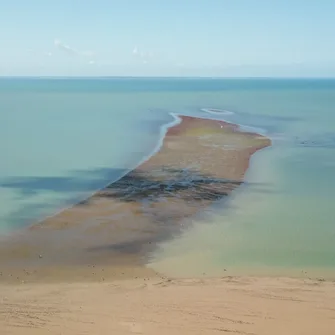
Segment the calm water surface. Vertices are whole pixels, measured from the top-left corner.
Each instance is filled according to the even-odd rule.
[[[273,146],[256,154],[247,175],[248,185],[237,190],[225,206],[218,204],[201,218],[195,219],[193,227],[172,242],[164,243],[153,257],[154,266],[180,274],[182,267],[188,273],[196,273],[205,269],[212,272],[234,267],[322,268],[335,269],[335,90],[335,80],[205,79],[150,79],[146,78],[74,79],[18,79],[0,79],[0,232],[4,234],[41,219],[84,197],[125,173],[153,150],[160,136],[160,126],[172,120],[169,112],[226,119],[263,132],[273,139]],[[207,114],[201,108],[216,108],[233,112],[232,114]],[[186,260],[189,267],[181,266]]]

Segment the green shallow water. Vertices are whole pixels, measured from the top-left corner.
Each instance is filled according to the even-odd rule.
[[[309,273],[334,277],[335,271],[335,149],[334,145],[335,133],[335,90],[308,91],[302,90],[267,91],[259,92],[241,92],[239,96],[227,96],[226,102],[231,105],[235,102],[239,109],[270,117],[275,115],[289,118],[283,122],[277,120],[278,134],[273,137],[273,146],[255,154],[246,177],[249,184],[237,190],[228,202],[217,204],[200,218],[192,219],[192,227],[171,242],[161,244],[151,259],[151,266],[158,270],[174,276],[231,274],[302,275]]]
[[[170,242],[161,244],[156,254],[152,255],[151,264],[155,269],[174,276],[202,275],[205,271],[206,275],[240,274],[265,274],[300,275],[301,271],[320,275],[335,274],[334,246],[335,232],[333,217],[334,200],[332,190],[335,180],[329,179],[333,171],[331,166],[324,168],[319,177],[318,160],[308,163],[302,159],[298,160],[298,150],[272,148],[256,154],[247,180],[266,186],[246,186],[236,191],[227,203],[217,204],[200,218],[193,219],[191,228],[185,230],[183,234]],[[322,149],[317,158],[322,159]]]
[[[202,112],[200,108],[217,108],[234,112],[221,118],[263,131],[273,139],[273,146],[255,154],[247,174],[248,185],[237,190],[227,202],[217,204],[204,215],[193,220],[192,227],[171,241],[164,242],[151,257],[152,266],[175,275],[226,273],[224,269],[269,272],[308,269],[319,269],[323,272],[332,271],[335,267],[335,80],[280,80],[222,79],[218,80],[200,79],[116,79],[36,80],[30,79],[0,80],[0,152],[3,163],[0,167],[0,231],[5,233],[45,217],[85,196],[119,176],[151,152],[160,138],[159,127],[171,120],[170,112],[199,116],[215,116]]]

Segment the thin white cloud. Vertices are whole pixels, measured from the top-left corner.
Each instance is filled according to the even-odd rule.
[[[148,51],[140,49],[136,46],[135,46],[132,51],[133,56],[141,60],[142,62],[142,63],[146,64],[154,58],[154,54],[152,51]]]
[[[54,46],[59,50],[68,54],[69,55],[74,56],[78,56],[90,58],[94,58],[96,54],[95,52],[90,50],[84,51],[79,50],[72,47],[64,43],[60,40],[59,39],[55,39],[54,42]]]
[[[55,39],[54,42],[55,47],[60,50],[65,52],[70,55],[77,55],[80,53],[77,50],[64,43],[60,40],[59,39]]]

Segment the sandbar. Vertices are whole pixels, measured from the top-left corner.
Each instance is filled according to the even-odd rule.
[[[215,202],[227,196],[242,183],[251,155],[255,152],[270,145],[269,138],[257,134],[240,131],[237,125],[221,121],[185,116],[180,116],[180,123],[169,128],[166,133],[160,150],[144,162],[117,181],[102,189],[86,200],[15,234],[0,244],[0,264],[2,272],[7,274],[0,277],[0,281],[16,281],[20,282],[72,280],[84,279],[95,281],[95,277],[132,278],[134,273],[149,276],[154,275],[154,271],[145,267],[148,255],[153,252],[157,243],[172,237],[179,232],[187,223],[187,219],[196,215]],[[91,270],[104,268],[104,275]]]
[[[238,126],[221,121],[181,116],[181,123],[168,129],[160,150],[142,164],[116,182],[97,192],[90,198],[58,214],[28,228],[17,232],[0,244],[0,334],[20,335],[59,334],[67,335],[78,334],[178,334],[182,335],[207,334],[280,335],[284,334],[319,335],[333,334],[335,327],[335,282],[318,279],[274,277],[230,276],[211,278],[168,278],[146,266],[149,255],[155,251],[157,243],[172,238],[188,225],[189,220],[225,197],[242,184],[252,155],[257,151],[271,145],[271,141],[264,136],[240,131]]]

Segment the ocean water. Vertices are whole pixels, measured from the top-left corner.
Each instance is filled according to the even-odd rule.
[[[170,113],[216,118],[238,123],[248,130],[252,129],[267,135],[272,139],[274,145],[255,154],[246,177],[246,184],[234,192],[227,203],[218,203],[192,222],[192,227],[173,240],[162,243],[151,258],[152,266],[172,274],[197,274],[204,272],[214,274],[235,268],[335,269],[335,79],[209,79],[113,78],[79,79],[2,78],[0,84],[0,233],[4,235],[42,219],[86,197],[99,188],[118,178],[135,166],[156,147],[161,135],[161,127],[173,120]],[[216,112],[208,113],[207,108],[214,108]]]

